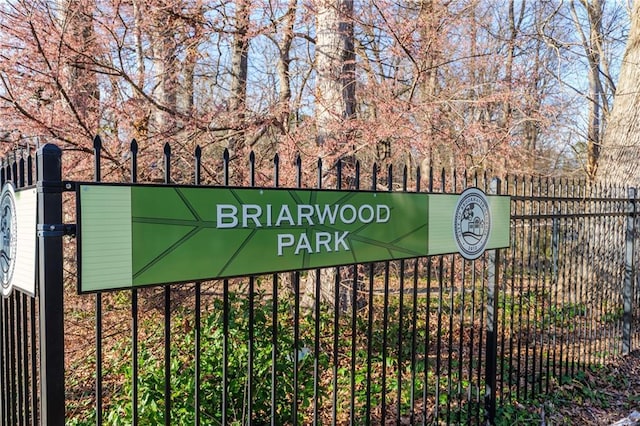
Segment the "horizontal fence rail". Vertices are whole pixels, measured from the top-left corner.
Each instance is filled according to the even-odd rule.
[[[637,254],[635,193],[625,188],[604,187],[571,180],[509,177],[493,187],[488,176],[454,172],[373,166],[366,171],[352,158],[328,165],[319,160],[307,165],[300,156],[286,168],[276,154],[267,170],[252,153],[245,168],[225,152],[221,159],[209,159],[198,146],[189,160],[172,153],[171,146],[164,145],[162,183],[204,184],[203,172],[219,165],[217,185],[229,186],[236,172],[246,187],[281,187],[285,168],[298,188],[446,193],[459,193],[470,186],[511,196],[510,248],[490,251],[472,262],[452,254],[255,276],[80,295],[76,294],[73,238],[66,239],[64,326],[65,418],[49,424],[93,425],[202,424],[476,424],[495,423],[504,405],[547,392],[581,371],[638,347],[636,265]],[[39,301],[17,292],[0,302],[0,346],[1,362],[0,425],[39,424],[45,414],[40,408]],[[139,182],[138,144],[129,146],[130,182]],[[102,141],[94,140],[94,181],[102,182]],[[13,171],[15,160],[2,169],[3,182],[23,176]],[[65,202],[65,217],[75,217],[74,202]]]

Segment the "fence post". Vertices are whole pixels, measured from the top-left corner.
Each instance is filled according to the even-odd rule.
[[[490,425],[495,425],[496,409],[497,356],[498,298],[496,292],[498,285],[500,254],[499,250],[490,250],[488,253],[488,267],[487,312],[486,349],[485,405],[485,424]],[[495,177],[491,182],[490,187],[490,193],[499,195],[501,190],[501,180]]]
[[[631,348],[631,328],[632,306],[633,281],[634,273],[634,257],[635,235],[636,199],[636,188],[628,188],[628,196],[630,203],[630,211],[627,217],[627,223],[625,243],[625,277],[623,287],[623,322],[622,351],[624,355],[630,354]]]
[[[37,150],[38,230],[38,288],[40,332],[40,425],[64,425],[65,419],[64,352],[63,309],[62,201],[61,149],[52,144],[46,144]]]

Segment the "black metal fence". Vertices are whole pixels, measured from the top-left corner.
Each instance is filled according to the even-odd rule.
[[[304,163],[299,157],[294,168],[298,187],[333,188],[441,192],[459,192],[470,185],[512,196],[511,248],[489,252],[474,262],[450,255],[178,285],[78,296],[75,291],[74,245],[69,226],[48,234],[40,232],[39,288],[36,299],[17,292],[0,301],[0,424],[140,425],[155,424],[483,424],[500,418],[503,405],[544,393],[580,371],[638,347],[635,231],[638,225],[634,190],[589,185],[579,181],[508,177],[492,185],[486,177],[432,170],[394,173],[392,168],[362,171],[358,162],[339,163],[326,167],[318,160],[316,182],[303,182]],[[33,180],[31,157],[6,160],[0,177],[22,187],[38,181],[40,224],[62,224],[62,192],[73,188],[73,182],[62,183],[60,151],[49,144],[38,151],[37,177]],[[192,183],[201,184],[201,169],[207,161],[198,147],[193,156]],[[171,149],[164,149],[164,182],[173,182]],[[101,180],[101,141],[95,140],[95,180]],[[131,144],[131,182],[137,181],[137,144]],[[225,186],[229,184],[229,156],[219,162]],[[256,183],[255,156],[249,157],[248,185]],[[275,156],[271,186],[280,186],[280,163]],[[71,202],[63,213],[73,218]],[[63,239],[67,256],[62,260]]]

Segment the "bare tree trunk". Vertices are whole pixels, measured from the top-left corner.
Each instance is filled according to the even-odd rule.
[[[640,169],[637,162],[640,157],[640,98],[637,94],[640,80],[640,67],[636,64],[640,63],[640,2],[636,1],[633,5],[630,28],[626,50],[622,62],[612,110],[610,114],[605,132],[596,176],[597,180],[604,183],[627,184],[634,186],[640,185]]]
[[[140,5],[140,0],[133,0],[134,30],[134,34],[136,58],[136,76],[135,80],[138,87],[143,88],[145,81],[145,68],[143,46],[143,29],[142,31],[143,16]]]
[[[283,31],[283,39],[278,47],[280,56],[277,66],[279,85],[279,93],[278,124],[282,134],[288,133],[291,112],[290,107],[291,98],[290,75],[290,62],[291,64],[290,53],[291,46],[294,36],[294,28],[297,6],[297,0],[289,0]]]
[[[640,186],[640,168],[637,163],[640,156],[640,98],[637,93],[640,82],[640,14],[640,2],[635,0],[630,17],[630,28],[625,51],[622,61],[612,109],[607,121],[597,166],[594,172],[600,196],[604,196],[612,187],[623,186]],[[625,269],[618,253],[619,247],[613,243],[609,225],[605,222],[592,231],[599,234],[594,247],[591,241],[586,246],[592,245],[593,259],[589,264],[588,272],[597,278],[593,280],[595,284],[592,293],[605,291],[604,286],[614,285],[619,282],[610,272],[615,269]],[[611,217],[606,220],[616,221],[620,218]],[[623,291],[618,287],[616,291]]]
[[[354,7],[353,0],[320,0],[317,11],[316,22],[316,55],[315,59],[317,75],[316,98],[316,121],[317,125],[316,140],[319,145],[323,145],[330,141],[343,145],[346,141],[345,135],[342,131],[344,122],[354,117],[355,113],[355,61],[353,15]]]
[[[229,135],[227,147],[229,149],[230,157],[233,161],[245,149],[246,127],[246,104],[248,63],[250,8],[249,0],[236,0],[235,4],[236,8],[235,17],[235,28],[232,45],[231,70],[231,90],[229,102],[229,109],[232,115],[233,124],[231,125],[237,129],[232,131]],[[229,171],[239,179],[243,179],[242,167],[233,167],[233,162]]]
[[[156,30],[153,35],[153,45],[155,92],[154,94],[159,106],[156,110],[154,116],[154,122],[156,133],[167,135],[173,130],[174,118],[176,112],[177,100],[177,89],[178,91],[177,78],[178,74],[176,45],[173,39],[173,23],[168,14],[164,14],[155,22]]]
[[[191,114],[194,104],[194,92],[195,68],[197,64],[198,52],[198,46],[196,42],[192,45],[188,46],[183,68],[183,83],[181,87],[179,110],[182,114],[189,116]]]
[[[590,179],[595,179],[600,151],[602,130],[604,126],[603,111],[608,105],[607,100],[603,97],[604,93],[601,77],[602,73],[601,66],[603,47],[602,23],[603,5],[600,0],[581,0],[586,10],[589,23],[589,34],[585,35],[580,25],[574,2],[570,2],[576,28],[581,37],[589,68],[588,78],[589,82],[589,92],[588,96],[589,108],[587,135],[587,160],[586,171]]]
[[[435,46],[437,42],[434,43],[434,36],[437,32],[438,22],[438,17],[434,16],[434,5],[432,0],[421,0],[419,6],[419,10],[418,19],[426,24],[420,26],[420,40],[423,47],[424,55],[420,70],[421,78],[419,85],[419,89],[420,101],[424,104],[432,103],[436,97],[439,90],[438,73],[438,50]],[[433,146],[437,144],[438,137],[433,124],[437,115],[434,110],[426,109],[426,113],[423,119],[425,123],[425,137],[430,147],[431,154],[422,161],[422,166],[426,171],[433,160]]]
[[[513,70],[516,46],[516,42],[520,32],[521,25],[524,19],[525,1],[522,0],[520,5],[519,14],[516,19],[515,6],[515,0],[510,0],[508,8],[508,20],[509,30],[507,42],[507,55],[505,63],[505,82],[508,86],[509,92],[513,91]],[[500,119],[500,125],[503,129],[507,129],[511,125],[512,113],[511,99],[507,99],[503,104],[502,109],[502,116]]]
[[[344,147],[349,141],[348,127],[345,122],[355,117],[355,60],[353,19],[354,5],[353,0],[320,0],[317,10],[316,21],[316,53],[315,62],[317,74],[316,99],[316,140],[326,154],[334,154],[338,150],[344,153]],[[336,283],[337,271],[334,267],[321,270],[321,294],[316,296],[316,303],[320,303],[325,298],[332,301],[338,286]],[[312,282],[308,282],[306,286],[311,287]]]
[[[58,20],[61,26],[69,36],[65,40],[69,49],[69,56],[64,68],[64,83],[59,86],[63,97],[75,115],[80,125],[88,132],[96,132],[98,124],[97,119],[100,97],[96,74],[91,70],[89,58],[91,54],[95,54],[95,35],[93,27],[94,3],[75,0],[57,0],[58,14]]]

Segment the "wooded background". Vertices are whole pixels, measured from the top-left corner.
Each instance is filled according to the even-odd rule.
[[[230,149],[233,179],[238,182],[246,180],[246,156],[252,149],[267,169],[276,152],[281,157],[283,185],[294,183],[286,168],[293,170],[296,155],[321,158],[331,166],[338,158],[368,167],[373,163],[415,167],[430,165],[497,174],[517,172],[545,176],[595,177],[616,175],[607,171],[621,162],[619,149],[607,153],[606,135],[618,79],[626,94],[633,94],[638,81],[631,70],[638,65],[623,54],[628,38],[639,38],[629,24],[638,20],[638,6],[621,0],[538,1],[534,0],[219,0],[5,0],[0,6],[0,145],[4,152],[25,150],[49,141],[64,148],[67,178],[91,178],[90,156],[95,134],[103,138],[103,180],[127,177],[130,140],[139,142],[140,180],[161,180],[162,144],[171,142],[175,159],[174,178],[179,181],[196,146],[202,147],[204,157],[220,158],[222,149]],[[203,170],[203,183],[221,183],[221,173],[210,163]],[[624,161],[633,169],[634,152]],[[630,175],[628,170],[618,173],[623,181]],[[639,109],[621,105],[628,113]]]

